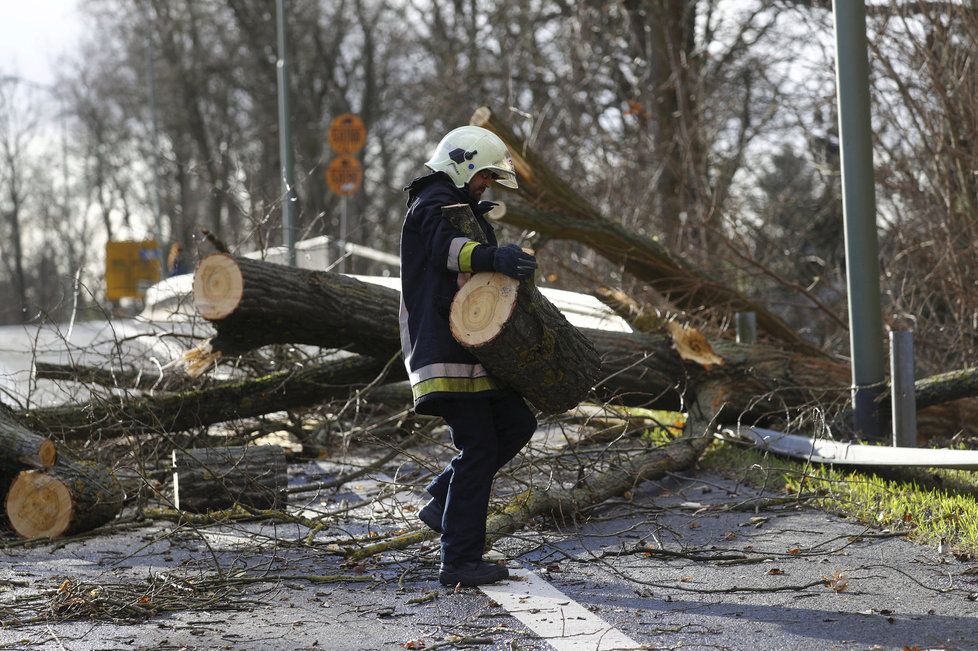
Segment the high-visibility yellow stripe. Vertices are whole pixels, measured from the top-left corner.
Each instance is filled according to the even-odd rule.
[[[458,263],[459,271],[465,273],[472,272],[472,252],[480,243],[473,241],[469,241],[462,246],[458,256]]]
[[[490,377],[482,377],[478,378],[434,378],[426,380],[412,386],[413,395],[415,400],[431,393],[441,392],[464,393],[473,393],[491,390],[499,388],[498,383]]]

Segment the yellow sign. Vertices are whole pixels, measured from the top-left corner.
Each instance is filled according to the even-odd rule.
[[[360,188],[363,177],[362,166],[357,158],[347,155],[341,155],[332,160],[325,173],[325,179],[330,190],[335,194],[341,196],[353,196]]]
[[[111,241],[106,244],[106,300],[115,301],[125,297],[142,298],[147,288],[161,279],[161,267],[156,240],[144,240],[142,241]]]
[[[366,133],[365,126],[360,117],[351,113],[345,113],[333,119],[328,129],[328,141],[332,149],[338,154],[352,154],[360,151],[364,146]]]

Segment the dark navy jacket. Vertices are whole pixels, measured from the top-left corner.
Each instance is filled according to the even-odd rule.
[[[499,390],[501,382],[489,376],[483,366],[452,337],[449,324],[449,313],[452,300],[471,272],[491,271],[497,242],[493,229],[484,216],[495,204],[486,201],[477,202],[463,189],[458,189],[445,172],[436,172],[416,179],[406,189],[409,193],[408,208],[402,229],[400,245],[401,273],[400,327],[403,356],[418,413],[439,415],[439,404],[446,398],[458,398],[475,395],[488,395]],[[455,229],[441,214],[442,206],[469,203],[488,241],[488,245],[477,244]]]

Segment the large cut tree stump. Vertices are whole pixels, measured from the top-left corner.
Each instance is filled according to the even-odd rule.
[[[27,539],[56,538],[91,530],[112,520],[122,509],[125,491],[108,468],[81,462],[70,462],[62,458],[46,470],[24,470],[16,476],[7,494],[5,506],[9,521],[19,535]]]
[[[284,505],[287,480],[287,465],[284,451],[280,446],[269,445],[265,446],[233,446],[218,448],[201,448],[173,451],[173,484],[175,508],[194,513],[201,513],[226,509],[236,504],[255,509],[278,509]]]
[[[473,275],[459,291],[452,304],[450,316],[451,331],[456,340],[479,360],[492,375],[508,383],[543,413],[559,413],[580,404],[600,378],[601,359],[590,340],[571,324],[555,306],[539,292],[531,279],[520,281],[492,271]],[[486,239],[467,204],[442,207],[443,216],[469,238],[485,243]]]

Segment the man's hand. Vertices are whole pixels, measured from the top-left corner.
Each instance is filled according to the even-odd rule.
[[[496,250],[493,260],[493,269],[497,272],[521,280],[532,276],[537,266],[536,260],[534,256],[524,252],[517,244],[508,244]]]

